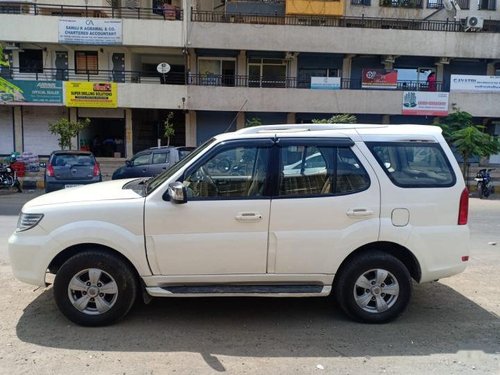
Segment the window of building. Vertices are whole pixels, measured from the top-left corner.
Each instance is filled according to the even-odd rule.
[[[380,0],[379,2],[379,6],[384,7],[391,7],[410,8],[423,8],[423,0]]]
[[[479,10],[496,10],[496,0],[479,0]]]
[[[340,73],[339,69],[335,68],[328,68],[306,67],[300,67],[298,73],[298,78],[297,87],[307,87],[307,88],[311,87],[311,77],[339,77]]]
[[[198,70],[200,74],[200,83],[204,85],[227,86],[235,86],[236,59],[208,58],[198,58]]]
[[[437,91],[437,85],[435,78],[436,69],[429,67],[420,67],[418,68],[394,68],[398,73],[397,81],[398,87],[404,90],[413,91],[423,90],[426,91]],[[430,78],[431,73],[434,73],[432,77]]]
[[[351,5],[366,6],[370,6],[371,4],[371,0],[351,0]]]
[[[98,74],[98,51],[75,51],[75,74]]]
[[[27,49],[19,53],[19,68],[20,73],[43,73],[43,51],[39,49],[35,50]]]
[[[248,61],[248,87],[287,87],[286,81],[287,67],[286,61],[281,59],[255,58],[250,58]]]

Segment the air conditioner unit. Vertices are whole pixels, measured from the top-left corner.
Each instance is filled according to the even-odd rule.
[[[466,18],[465,31],[479,31],[483,28],[484,20],[482,17],[475,16],[471,16]]]

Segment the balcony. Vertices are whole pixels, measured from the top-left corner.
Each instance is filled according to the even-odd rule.
[[[380,0],[379,5],[381,7],[406,8],[419,9],[423,9],[423,0]]]
[[[344,14],[344,0],[333,0],[329,1],[319,0],[286,0],[286,15],[309,15],[332,16],[340,16]]]

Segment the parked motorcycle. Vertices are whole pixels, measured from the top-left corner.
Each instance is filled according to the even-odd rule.
[[[480,199],[487,198],[496,191],[492,182],[490,172],[495,169],[490,168],[488,169],[481,169],[473,180],[477,181],[477,189]]]
[[[17,173],[12,167],[10,164],[6,166],[2,164],[0,164],[0,188],[4,188],[8,189],[13,188],[17,189],[18,192],[22,192],[21,184],[20,183],[17,177]]]

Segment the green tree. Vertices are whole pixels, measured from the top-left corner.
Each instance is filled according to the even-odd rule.
[[[170,139],[175,135],[175,131],[173,122],[172,121],[174,116],[174,112],[169,112],[164,122],[164,137],[167,138],[167,146],[171,145],[170,144]]]
[[[335,115],[330,118],[326,119],[314,119],[313,118],[312,123],[319,124],[340,124],[353,123],[357,123],[357,119],[355,115],[347,114],[337,114],[339,115]]]
[[[60,118],[57,122],[53,123],[49,123],[49,131],[53,134],[58,136],[58,143],[62,150],[68,148],[70,151],[72,147],[71,139],[77,136],[80,132],[90,124],[90,120],[88,118],[84,120],[75,122],[71,121],[66,118]]]
[[[245,127],[249,127],[258,126],[262,125],[262,121],[260,118],[256,117],[253,117],[246,120]]]
[[[474,124],[472,115],[464,111],[457,110],[446,117],[439,119],[437,117],[433,124],[440,126],[443,130],[443,135],[451,147],[452,147],[463,157],[462,168],[463,177],[467,180],[468,174],[468,159],[475,156],[483,157],[487,157],[493,154],[500,152],[500,142],[498,138],[485,132],[485,126]]]
[[[8,58],[5,54],[4,51],[4,47],[2,43],[0,43],[0,67],[9,67],[9,62]]]

